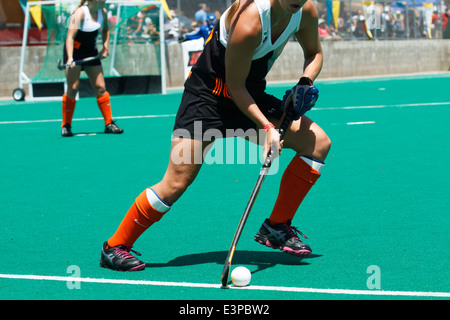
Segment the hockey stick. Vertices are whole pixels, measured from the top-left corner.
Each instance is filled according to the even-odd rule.
[[[95,60],[100,58],[101,56],[99,53],[98,55],[91,57],[89,57],[82,59],[74,61],[74,64],[77,65],[81,65],[88,62]],[[58,59],[57,64],[57,68],[60,70],[62,70],[70,68],[70,64],[62,64],[62,63],[61,59]]]
[[[238,242],[243,230],[244,226],[265,178],[268,173],[274,159],[274,153],[271,148],[268,154],[263,165],[256,183],[246,207],[244,212],[239,223],[232,242],[226,259],[222,273],[221,281],[222,287],[220,287],[224,289],[228,288],[228,280],[231,266],[231,262]],[[280,141],[282,140],[285,134],[287,129],[292,121],[293,115],[292,109],[289,109],[286,114],[284,118],[280,127]]]

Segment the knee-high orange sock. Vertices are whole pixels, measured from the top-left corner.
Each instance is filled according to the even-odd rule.
[[[131,247],[134,243],[141,235],[144,232],[154,223],[160,220],[164,214],[168,212],[171,206],[161,200],[151,188],[146,188],[137,198],[125,216],[114,235],[108,240],[108,246],[112,247],[120,245]]]
[[[279,193],[272,212],[269,218],[271,224],[287,223],[287,222],[292,220],[303,199],[320,176],[320,172],[324,163],[303,157],[295,156],[294,157],[284,172],[281,180]]]
[[[97,102],[100,110],[104,118],[105,124],[106,125],[110,124],[112,121],[112,114],[110,100],[110,96],[108,92],[105,93],[105,94],[99,97],[97,97]]]
[[[61,127],[62,127],[67,124],[71,125],[72,120],[74,112],[76,101],[76,100],[70,98],[65,94],[63,95],[62,104],[62,116],[63,118]]]

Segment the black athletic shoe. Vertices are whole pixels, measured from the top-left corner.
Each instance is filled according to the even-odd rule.
[[[123,129],[122,129],[115,124],[113,120],[111,123],[105,126],[105,131],[103,132],[108,133],[119,134],[123,133]]]
[[[310,246],[302,242],[296,234],[301,234],[304,238],[308,238],[296,228],[291,226],[291,222],[284,224],[280,224],[272,225],[269,223],[269,219],[266,219],[259,230],[254,239],[258,242],[271,248],[281,250],[286,253],[300,257],[306,257],[311,254],[311,250]]]
[[[102,249],[100,261],[100,267],[118,271],[140,271],[145,269],[145,263],[141,261],[132,255],[130,251],[134,252],[134,253],[139,256],[142,254],[130,249],[132,248],[121,245],[114,247],[107,248],[107,242],[105,242]]]
[[[61,135],[64,137],[69,137],[73,136],[73,133],[71,131],[71,126],[69,124],[65,124],[62,128]]]

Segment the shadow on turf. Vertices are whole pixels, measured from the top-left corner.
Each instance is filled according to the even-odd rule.
[[[251,273],[253,273],[267,269],[279,264],[284,265],[310,265],[305,260],[322,257],[322,255],[311,254],[308,258],[301,258],[293,256],[280,252],[245,251],[236,251],[233,260],[239,263],[239,265],[256,265],[259,269]],[[147,263],[146,267],[150,268],[167,267],[180,267],[208,263],[216,263],[223,266],[228,253],[227,251],[215,251],[213,252],[209,252],[180,256],[166,263]]]

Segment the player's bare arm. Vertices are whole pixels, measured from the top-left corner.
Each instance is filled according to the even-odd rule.
[[[250,69],[254,52],[261,42],[261,32],[262,28],[259,16],[258,10],[252,1],[244,1],[237,12],[231,20],[228,28],[229,32],[229,36],[225,58],[226,74],[226,80],[228,91],[233,100],[241,111],[261,128],[265,127],[270,122],[261,111],[247,90],[245,85]],[[274,129],[269,129],[264,145],[264,151],[263,158],[265,158],[271,146],[275,146],[281,155],[281,146],[278,133]]]
[[[66,61],[67,64],[71,63],[73,60],[74,40],[80,26],[84,19],[84,11],[79,8],[72,14],[70,25],[68,29],[66,42],[66,46],[68,57],[68,61]]]
[[[108,24],[107,12],[105,8],[102,9],[103,19],[102,37],[103,47],[101,54],[101,58],[103,59],[107,57],[108,55],[108,50],[110,37],[109,22]]]
[[[254,52],[261,42],[261,31],[262,27],[260,22],[258,10],[254,4],[247,5],[245,0],[231,21],[229,28],[229,38],[225,57],[226,75],[226,80],[228,91],[233,100],[242,112],[255,122],[261,128],[269,122],[259,109],[247,90],[245,84],[250,68]]]
[[[323,54],[318,32],[318,13],[316,8],[311,1],[307,1],[303,7],[302,18],[299,31],[295,35],[297,40],[303,49],[305,62],[304,63],[304,71],[303,76],[307,77],[314,81],[319,74],[321,70],[323,62]]]

